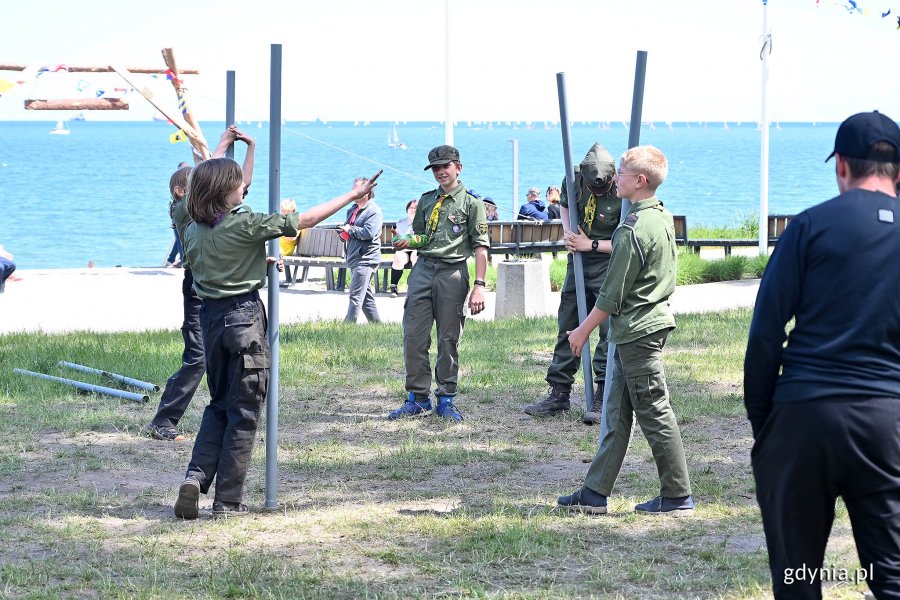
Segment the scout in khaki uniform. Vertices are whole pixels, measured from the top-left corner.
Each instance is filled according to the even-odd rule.
[[[188,212],[193,220],[184,230],[184,248],[193,272],[195,289],[202,300],[200,319],[206,361],[207,379],[211,400],[204,411],[185,479],[180,486],[174,509],[176,517],[195,520],[199,514],[198,499],[216,482],[213,517],[245,515],[249,509],[242,503],[244,483],[269,379],[270,357],[265,310],[258,293],[266,277],[266,241],[283,236],[292,236],[330,216],[352,201],[370,192],[378,175],[363,186],[299,214],[255,214],[242,203],[249,177],[232,159],[214,158],[200,163],[193,169],[188,182]]]
[[[614,192],[615,163],[611,154],[599,143],[595,143],[575,171],[576,208],[580,225],[578,231],[570,231],[569,203],[564,179],[561,188],[561,218],[567,246],[570,252],[567,258],[567,269],[558,312],[558,334],[553,356],[545,378],[551,389],[544,399],[524,407],[524,413],[538,417],[554,415],[570,409],[570,395],[575,376],[581,365],[580,359],[572,353],[567,334],[579,325],[573,255],[576,251],[582,254],[586,306],[592,306],[606,277],[611,248],[611,238],[619,222],[621,202]],[[583,419],[586,424],[599,423],[606,375],[608,323],[600,326],[600,336],[592,358],[595,391],[591,409],[584,414]]]
[[[676,326],[668,299],[675,290],[676,258],[673,218],[654,194],[667,175],[667,160],[659,150],[651,146],[640,146],[629,150],[622,156],[616,178],[617,194],[632,203],[626,217],[615,233],[608,275],[598,295],[595,307],[582,324],[568,335],[572,350],[578,357],[591,331],[608,318],[611,322],[610,341],[616,344],[616,356],[600,432],[600,445],[581,489],[558,499],[559,506],[597,514],[607,513],[607,501],[623,462],[630,438],[634,413],[652,451],[661,482],[660,495],[635,507],[635,512],[678,516],[692,515],[694,506],[680,431],[670,403],[663,366],[662,351],[669,332]]]
[[[399,250],[418,248],[419,257],[408,279],[408,292],[403,319],[404,351],[407,399],[403,406],[389,414],[388,419],[393,420],[406,416],[424,416],[433,413],[430,391],[432,381],[429,358],[432,326],[436,323],[438,346],[434,374],[437,405],[434,410],[440,417],[459,422],[463,418],[453,402],[457,389],[459,365],[458,348],[465,320],[465,305],[470,286],[467,259],[474,254],[476,276],[468,304],[473,316],[484,309],[484,277],[486,273],[489,243],[484,203],[468,193],[458,177],[462,169],[458,149],[446,145],[433,148],[428,154],[429,164],[424,170],[431,169],[440,188],[421,195],[412,224],[412,234],[396,238],[393,246]]]

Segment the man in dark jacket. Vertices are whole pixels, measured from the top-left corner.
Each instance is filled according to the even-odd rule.
[[[883,114],[873,112],[854,115],[839,126],[833,152],[839,195],[794,217],[781,237],[762,278],[749,334],[744,369],[744,398],[755,441],[751,456],[768,549],[775,598],[821,598],[821,581],[833,575],[822,564],[838,496],[842,497],[851,521],[861,567],[857,572],[878,598],[900,598],[900,300],[900,271],[895,264],[900,252],[900,206],[894,189],[900,170],[900,127]],[[792,318],[796,324],[787,336],[785,330]]]
[[[540,190],[536,187],[531,187],[528,191],[527,196],[528,202],[521,207],[518,214],[518,220],[525,220],[544,221],[549,219],[549,215],[543,202],[540,198]]]

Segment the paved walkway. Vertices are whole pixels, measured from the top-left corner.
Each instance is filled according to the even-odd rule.
[[[106,331],[132,331],[179,328],[182,320],[181,287],[183,272],[179,269],[145,268],[95,268],[16,271],[19,280],[7,282],[6,292],[0,295],[0,333],[27,331],[62,332],[81,330]],[[313,268],[310,281],[281,291],[279,295],[280,321],[285,324],[324,319],[343,319],[348,305],[346,293],[325,291],[321,276]],[[702,312],[753,306],[760,281],[756,279],[678,287],[672,300],[675,313]],[[394,298],[379,294],[376,301],[383,321],[401,322],[405,296]],[[495,293],[486,293],[486,311],[474,319],[490,320],[494,318]],[[556,315],[560,294],[554,293],[546,311],[548,315]],[[267,290],[262,290],[263,299],[268,306]]]

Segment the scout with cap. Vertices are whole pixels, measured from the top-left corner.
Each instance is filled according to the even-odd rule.
[[[462,167],[458,150],[452,146],[443,145],[430,150],[426,170],[431,170],[439,187],[422,195],[418,203],[412,226],[412,235],[395,238],[394,247],[399,250],[417,248],[420,256],[408,279],[408,289],[403,320],[406,402],[387,416],[389,420],[435,413],[440,417],[456,422],[462,421],[463,417],[454,403],[457,389],[459,367],[458,348],[465,320],[464,308],[470,287],[467,259],[474,254],[476,275],[468,302],[469,309],[474,316],[484,310],[484,291],[489,242],[484,203],[467,192],[459,177]],[[434,410],[430,397],[432,380],[429,356],[432,327],[435,323],[437,327],[437,359],[434,371],[436,404]]]
[[[565,279],[558,311],[558,331],[552,359],[545,378],[550,387],[546,397],[524,407],[524,412],[535,417],[551,416],[569,410],[571,389],[582,361],[572,353],[566,333],[579,325],[573,257],[573,252],[581,252],[584,277],[584,287],[587,306],[592,306],[606,277],[611,249],[612,235],[619,223],[621,202],[616,196],[614,183],[615,163],[611,154],[600,143],[595,143],[580,164],[575,167],[575,197],[574,209],[578,212],[579,231],[571,232],[569,212],[571,205],[567,197],[566,180],[562,182],[560,216],[569,252]],[[606,373],[608,323],[604,322],[600,327],[599,339],[592,357],[595,391],[591,408],[583,416],[584,424],[600,423]]]
[[[852,115],[839,126],[834,143],[835,175],[840,194],[793,217],[777,244],[762,278],[750,327],[744,365],[744,400],[754,439],[752,463],[768,550],[774,597],[821,597],[821,581],[788,579],[785,574],[820,569],[834,518],[837,496],[843,498],[868,586],[876,598],[900,598],[900,438],[897,428],[900,416],[900,271],[895,264],[900,253],[900,207],[894,187],[900,173],[900,129],[892,119],[876,111]],[[787,337],[786,325],[795,322]]]

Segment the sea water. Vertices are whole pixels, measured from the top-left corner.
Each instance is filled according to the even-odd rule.
[[[124,266],[161,266],[174,237],[167,214],[169,177],[180,162],[192,160],[187,143],[170,144],[171,125],[157,122],[69,122],[70,135],[49,135],[53,122],[0,122],[0,244],[14,254],[19,269]],[[405,217],[405,203],[437,185],[425,167],[429,149],[444,142],[444,127],[438,123],[397,123],[398,136],[407,148],[388,147],[390,123],[287,123],[282,126],[280,176],[271,186],[279,198],[294,198],[301,210],[350,190],[354,178],[384,169],[375,196],[388,221]],[[657,194],[674,214],[686,215],[689,228],[698,224],[734,226],[759,214],[761,133],[755,123],[691,123],[643,125],[640,142],[662,148],[669,160],[669,176]],[[453,132],[463,163],[461,178],[467,188],[496,199],[502,219],[511,219],[529,187],[559,186],[565,174],[561,128],[552,124],[495,123],[459,124]],[[770,132],[769,214],[792,214],[837,195],[833,164],[823,162],[831,150],[837,124],[792,124],[773,125]],[[627,148],[628,130],[625,124],[576,123],[571,129],[572,153],[576,165],[596,140],[605,145],[616,159]],[[270,190],[269,125],[261,121],[238,124],[257,140],[256,167],[247,202],[255,211],[268,211]],[[210,145],[214,146],[225,123],[200,123]],[[519,201],[513,200],[513,140],[517,140]],[[236,159],[243,160],[244,147],[236,145]],[[343,221],[343,210],[330,221]]]

